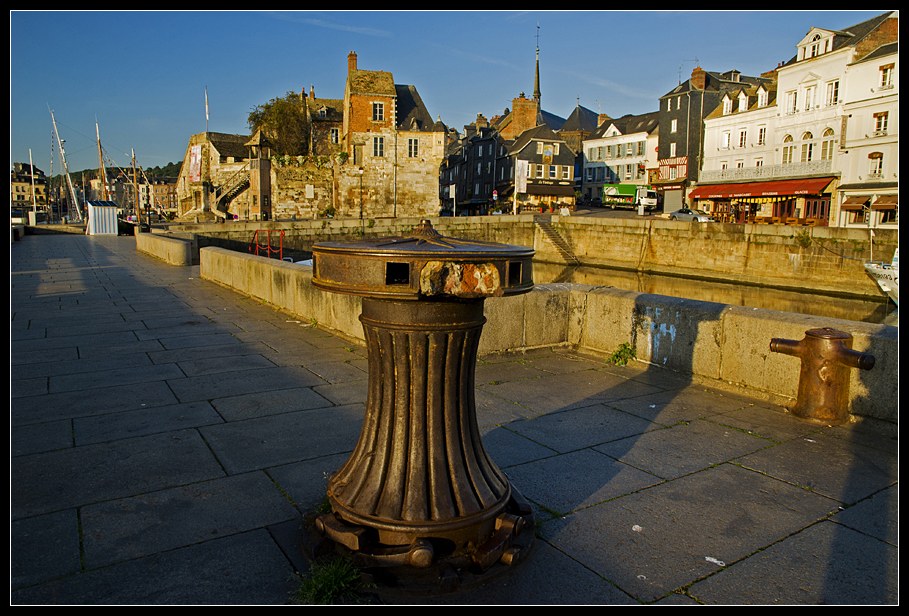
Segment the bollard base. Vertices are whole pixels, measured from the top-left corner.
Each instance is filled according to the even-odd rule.
[[[520,496],[513,493],[506,508],[496,521],[496,528],[482,545],[451,551],[448,542],[425,538],[413,541],[410,545],[388,546],[377,543],[372,529],[347,524],[333,513],[317,516],[311,529],[304,537],[304,553],[314,556],[323,556],[330,552],[350,560],[361,572],[363,579],[371,585],[378,596],[387,599],[441,595],[470,590],[508,573],[529,556],[534,543],[534,520],[531,508]]]

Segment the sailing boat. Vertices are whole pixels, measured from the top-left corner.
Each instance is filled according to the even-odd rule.
[[[62,140],[59,135],[53,111],[50,110],[54,132],[59,150],[66,180],[72,202],[72,206],[69,211],[71,219],[79,223],[83,223],[80,204],[68,169]]]

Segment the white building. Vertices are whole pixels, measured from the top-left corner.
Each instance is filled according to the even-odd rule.
[[[658,169],[656,153],[658,145],[659,113],[654,112],[640,115],[627,115],[617,119],[605,119],[589,137],[583,141],[583,175],[581,185],[581,197],[585,200],[602,199],[604,186],[623,184],[643,186],[652,183],[652,176]]]
[[[898,227],[898,172],[899,166],[898,117],[898,43],[894,42],[880,47],[846,67],[846,86],[844,94],[844,135],[838,151],[838,166],[841,173],[839,187],[839,210],[834,213],[836,226]]]
[[[889,12],[841,31],[813,27],[797,45],[797,55],[775,70],[775,87],[744,88],[727,94],[718,108],[705,119],[704,159],[698,185],[689,195],[697,207],[713,211],[723,220],[825,225],[868,224],[867,220],[853,221],[854,216],[841,214],[841,199],[852,194],[872,198],[872,194],[858,177],[876,171],[875,182],[893,181],[892,187],[878,186],[896,195],[895,174],[898,167],[896,124],[898,97],[896,65],[898,26],[898,12]],[[896,203],[891,214],[876,214],[876,221],[896,220]],[[886,125],[894,134],[875,132],[874,123]],[[885,70],[892,87],[880,89]],[[859,138],[863,147],[860,153],[851,145],[859,146]]]

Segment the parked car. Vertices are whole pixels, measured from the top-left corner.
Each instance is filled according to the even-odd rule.
[[[715,219],[713,218],[707,213],[701,210],[695,210],[687,208],[682,208],[672,212],[669,215],[670,220],[702,222],[715,222]]]

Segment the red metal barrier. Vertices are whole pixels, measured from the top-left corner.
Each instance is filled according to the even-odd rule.
[[[252,241],[249,245],[249,252],[259,256],[265,256],[269,258],[275,258],[283,260],[283,242],[285,230],[269,230],[256,230]],[[278,246],[273,248],[272,236],[273,234],[277,235]],[[265,243],[259,240],[263,234]]]

